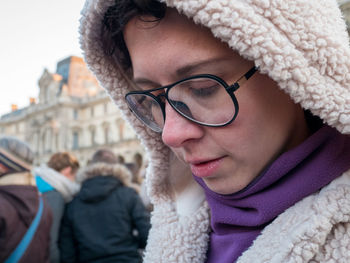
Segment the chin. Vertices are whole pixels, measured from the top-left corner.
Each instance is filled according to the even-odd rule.
[[[216,178],[206,178],[208,179],[204,179],[204,181],[207,187],[212,191],[218,194],[226,195],[235,193],[245,188],[249,183],[245,184],[239,183],[241,184],[230,182],[232,183],[222,182],[224,181],[218,182],[220,181]]]
[[[205,183],[210,190],[218,194],[226,195],[234,193],[240,190],[236,187],[230,187],[226,184],[219,184],[211,182],[209,182],[206,180],[204,180]]]

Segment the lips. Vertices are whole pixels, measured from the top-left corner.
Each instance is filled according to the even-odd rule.
[[[218,169],[223,159],[223,157],[219,158],[205,161],[197,162],[190,162],[190,167],[192,172],[195,176],[203,178],[208,177],[214,174]]]

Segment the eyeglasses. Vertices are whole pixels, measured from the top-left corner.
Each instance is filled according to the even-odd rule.
[[[181,80],[169,85],[144,91],[133,91],[126,94],[125,99],[130,109],[136,116],[140,120],[147,126],[156,132],[162,132],[165,122],[165,101],[167,101],[175,111],[185,118],[193,122],[204,126],[215,127],[223,127],[233,122],[237,115],[239,110],[239,105],[234,93],[241,86],[258,70],[258,67],[253,67],[233,84],[229,85],[222,79],[214,75],[208,74],[202,74],[189,77]]]

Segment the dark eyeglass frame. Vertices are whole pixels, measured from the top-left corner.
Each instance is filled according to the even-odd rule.
[[[154,99],[159,105],[162,111],[163,118],[164,124],[166,119],[165,110],[165,102],[161,100],[161,97],[164,97],[169,104],[175,111],[188,120],[200,125],[210,127],[223,127],[233,122],[237,116],[239,109],[238,102],[234,94],[242,85],[258,71],[259,67],[254,66],[250,69],[242,76],[235,82],[231,85],[228,85],[224,80],[217,76],[210,74],[202,74],[196,75],[182,79],[174,83],[161,87],[153,89],[142,91],[133,91],[129,92],[125,95],[125,99],[129,108],[139,120],[154,131],[159,132],[155,130],[151,127],[140,117],[136,114],[128,100],[127,97],[133,95],[145,95],[150,97]],[[173,87],[183,82],[200,78],[206,78],[214,80],[223,86],[232,99],[235,109],[235,113],[233,117],[228,121],[222,124],[209,124],[198,121],[186,115],[180,111],[176,108],[168,97],[169,90]],[[165,93],[157,95],[151,93],[162,89],[166,89]]]

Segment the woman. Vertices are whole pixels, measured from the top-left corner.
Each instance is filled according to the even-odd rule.
[[[81,22],[81,42],[86,61],[139,135],[146,148],[150,162],[147,177],[148,189],[154,208],[152,223],[145,256],[145,262],[349,262],[350,228],[350,206],[347,196],[350,192],[350,138],[346,134],[350,132],[350,76],[350,52],[345,25],[335,0],[260,1],[213,1],[169,0],[162,3],[155,1],[87,1]]]
[[[56,263],[60,262],[60,254],[58,246],[59,232],[60,227],[65,208],[66,203],[70,202],[80,189],[80,185],[75,182],[75,176],[79,168],[79,163],[75,156],[68,152],[59,152],[52,155],[48,163],[34,168],[35,179],[38,189],[47,201],[51,208],[53,215],[53,221],[50,232],[50,263]]]

